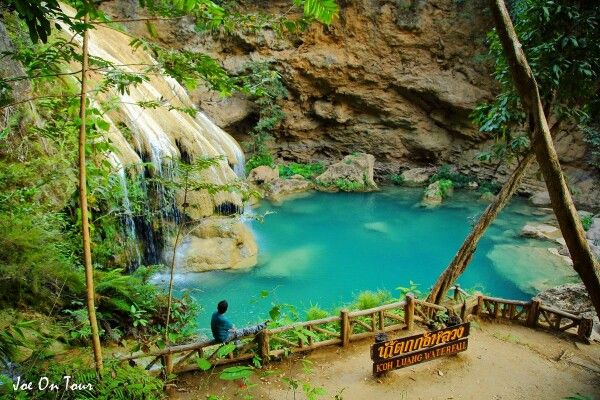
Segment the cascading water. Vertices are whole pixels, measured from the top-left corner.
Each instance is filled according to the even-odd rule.
[[[159,223],[144,221],[133,216],[129,199],[123,199],[125,229],[128,235],[136,235],[144,244],[144,262],[158,262],[162,246],[159,244],[160,230],[166,219],[177,222],[181,216],[176,205],[174,196],[167,198],[164,186],[146,178],[159,176],[163,181],[173,179],[173,160],[181,159],[187,163],[201,157],[223,157],[219,162],[202,173],[202,178],[214,184],[228,184],[244,176],[244,154],[235,140],[211,121],[206,115],[198,110],[195,118],[182,110],[195,107],[184,89],[175,79],[158,74],[145,74],[144,67],[157,64],[148,54],[140,50],[133,51],[129,44],[129,37],[112,29],[100,26],[89,32],[89,52],[91,57],[101,58],[112,63],[125,72],[142,74],[148,79],[137,85],[129,87],[127,93],[116,93],[110,94],[118,99],[119,108],[108,113],[111,127],[107,135],[115,150],[109,157],[122,181],[123,193],[127,197],[127,181],[124,167],[134,163],[140,165],[142,161],[152,164],[153,168],[137,168],[143,178],[141,185],[158,205],[157,209],[161,210]],[[211,214],[222,204],[234,204],[240,207],[243,203],[237,193],[221,192],[213,196],[206,193],[199,193],[195,199],[202,216]],[[151,101],[160,103],[161,107],[149,109],[140,104]],[[122,130],[123,123],[127,128],[128,133]],[[102,94],[103,101],[109,95]]]

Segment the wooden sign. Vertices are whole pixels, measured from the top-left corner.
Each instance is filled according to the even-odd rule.
[[[470,323],[463,323],[463,324],[441,329],[436,331],[426,332],[416,335],[391,340],[384,342],[374,344],[371,349],[371,357],[373,361],[373,373],[376,374],[417,364],[422,362],[429,361],[439,357],[458,353],[466,350],[468,345],[468,338],[470,327]]]

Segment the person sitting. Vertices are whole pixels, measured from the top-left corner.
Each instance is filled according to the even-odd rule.
[[[217,311],[212,314],[211,323],[211,330],[214,338],[217,342],[226,343],[244,336],[254,335],[260,331],[266,328],[267,323],[265,322],[245,328],[237,329],[234,326],[224,315],[228,308],[228,302],[225,300],[221,300],[217,306]]]

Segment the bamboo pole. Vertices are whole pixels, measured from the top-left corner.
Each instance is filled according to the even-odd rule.
[[[526,172],[535,159],[535,154],[531,149],[519,163],[492,203],[488,206],[464,241],[451,262],[446,269],[439,277],[432,288],[426,301],[437,304],[442,302],[446,294],[454,282],[464,271],[467,267],[477,247],[479,241],[484,234],[489,226],[495,219],[499,213],[507,204],[517,190]]]
[[[414,325],[414,320],[415,304],[413,295],[409,293],[406,296],[405,315],[405,319],[406,329],[410,331],[413,329]]]
[[[600,315],[600,273],[598,265],[586,239],[582,224],[573,202],[556,153],[542,104],[537,84],[517,36],[505,4],[503,0],[489,0],[496,26],[497,32],[507,58],[512,78],[525,110],[529,116],[531,129],[530,137],[533,148],[547,187],[553,209],[573,262],[573,267],[584,283],[596,312]]]
[[[96,372],[101,375],[103,367],[102,351],[101,346],[95,308],[95,297],[91,243],[88,212],[87,193],[86,158],[86,136],[87,76],[89,59],[88,54],[88,43],[89,37],[87,27],[83,31],[82,56],[81,83],[79,116],[80,120],[79,135],[79,195],[81,214],[83,247],[86,289],[87,310],[92,334],[92,346],[94,357]],[[89,16],[85,14],[83,22],[85,24],[89,23]]]
[[[341,334],[342,346],[346,348],[349,344],[350,340],[351,329],[348,310],[343,309],[345,310],[341,310],[340,314],[341,320]]]

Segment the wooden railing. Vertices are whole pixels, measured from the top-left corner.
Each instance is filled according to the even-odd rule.
[[[581,316],[577,316],[564,311],[545,306],[539,300],[532,300],[528,302],[523,301],[509,300],[499,298],[477,295],[477,304],[474,314],[480,317],[485,317],[493,319],[501,319],[519,322],[533,328],[542,328],[553,331],[564,332],[574,335],[582,341],[588,343],[592,330],[592,319]]]
[[[402,301],[364,310],[354,311],[342,310],[339,315],[316,320],[307,321],[260,331],[257,335],[240,338],[241,343],[234,352],[229,353],[223,358],[218,357],[219,348],[223,345],[212,340],[170,347],[148,353],[138,352],[118,358],[122,361],[134,362],[147,359],[146,369],[155,372],[164,371],[168,374],[200,369],[196,361],[200,358],[208,359],[213,365],[237,363],[259,357],[264,365],[272,359],[293,353],[307,351],[330,345],[348,346],[350,342],[376,336],[378,333],[414,329],[414,321],[429,322],[440,312],[445,313],[450,312],[460,316],[464,321],[471,315],[487,318],[515,321],[534,328],[539,327],[546,329],[573,334],[582,341],[589,342],[592,326],[592,320],[542,305],[541,302],[533,300],[528,302],[502,299],[480,295],[471,296],[457,285],[452,288],[454,301],[449,305],[442,306],[415,299],[410,294]]]

